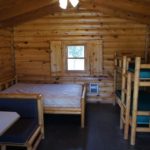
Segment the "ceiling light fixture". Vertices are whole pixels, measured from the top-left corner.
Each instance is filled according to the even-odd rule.
[[[66,9],[68,4],[68,1],[70,2],[73,7],[76,7],[78,5],[79,1],[79,0],[59,0],[59,5],[62,9]]]

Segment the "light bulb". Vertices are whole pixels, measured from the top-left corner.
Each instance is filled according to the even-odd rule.
[[[62,9],[66,9],[67,7],[68,0],[59,0],[59,5]]]
[[[78,5],[79,1],[80,0],[69,0],[72,6],[75,7]]]

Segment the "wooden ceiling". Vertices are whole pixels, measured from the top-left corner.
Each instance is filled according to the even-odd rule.
[[[43,16],[52,13],[64,11],[67,11],[71,9],[63,10],[59,8],[58,0],[6,0],[0,0],[0,26],[10,26],[19,24],[23,22]],[[91,11],[95,10],[102,12],[106,14],[111,15],[122,18],[133,20],[137,22],[142,23],[149,25],[150,25],[150,0],[80,0],[78,7],[70,11],[77,11],[87,9]]]

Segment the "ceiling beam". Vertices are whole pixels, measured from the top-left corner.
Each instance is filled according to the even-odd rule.
[[[32,11],[36,11],[36,10],[41,8],[46,7],[59,1],[57,0],[6,0],[8,1],[4,0],[1,0],[0,3],[0,22],[3,21],[19,16],[30,12]]]
[[[149,10],[150,5],[150,1],[148,2],[133,0],[94,0],[93,2],[96,4],[100,5],[104,5],[110,7],[118,9],[122,9],[120,10],[125,11],[139,14],[144,15],[150,16],[150,8]]]
[[[104,0],[96,0],[91,4],[92,3],[88,3],[82,2],[81,7],[87,8],[90,9],[94,11],[95,10],[97,10],[108,15],[110,15],[121,18],[130,20],[135,21],[139,23],[146,24],[150,24],[150,16],[144,14],[144,15],[139,13],[135,13],[135,12],[123,9],[121,8],[123,7],[118,8],[118,7],[116,8],[115,6],[111,6],[104,3],[99,3],[103,1]],[[105,0],[108,1],[110,0]],[[117,1],[119,0],[115,0]]]
[[[46,15],[57,12],[65,11],[70,11],[70,9],[64,10],[60,9],[58,4],[58,0],[6,0],[0,0],[0,27],[5,26],[10,26],[19,24],[31,20],[36,19],[45,15]],[[150,11],[149,7],[150,2],[146,0],[95,0],[81,0],[78,6],[75,10],[82,10],[82,8],[92,10],[92,11],[97,10],[108,15],[112,15],[113,16],[122,18],[136,21],[137,22],[150,25]],[[8,12],[10,13],[5,13]]]
[[[0,27],[3,27],[14,26],[24,23],[28,21],[33,21],[31,20],[37,19],[46,15],[55,13],[56,12],[60,12],[62,11],[57,4],[51,4],[53,5],[46,6],[36,10],[20,15],[17,16],[0,22]]]

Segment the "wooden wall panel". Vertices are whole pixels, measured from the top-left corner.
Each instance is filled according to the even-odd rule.
[[[0,32],[0,80],[4,79],[5,78],[13,76],[15,74],[14,63],[14,59],[13,42],[13,30],[10,28],[4,29],[4,28],[2,29],[1,27]]]
[[[147,58],[147,62],[150,63],[150,25],[148,28],[147,38],[146,43],[146,47],[147,47],[145,55],[147,55],[145,57]]]
[[[95,41],[90,41],[87,43],[87,47],[89,52],[89,61],[90,67],[89,65],[90,70],[90,74],[94,76],[98,76],[102,74],[103,74],[103,55],[102,57],[103,51],[103,45],[102,40],[93,40]]]
[[[62,55],[62,42],[60,41],[51,41],[50,43],[51,55],[50,53],[51,61],[51,75],[53,76],[57,76],[61,75],[62,70],[63,72],[62,67],[63,60]]]
[[[29,79],[29,81],[37,80],[37,76],[41,78],[38,78],[38,80],[44,80],[48,77],[50,76],[50,57],[49,44],[48,42],[45,42],[41,43],[22,43],[16,44],[15,42],[15,55],[16,69],[16,73],[18,77],[18,79],[23,79],[23,81],[27,79],[25,78]]]
[[[111,100],[113,93],[113,78],[109,75],[113,73],[114,63],[113,61],[114,57],[114,53],[117,51],[124,53],[125,52],[131,52],[139,56],[144,56],[145,54],[147,33],[147,26],[126,20],[113,17],[104,14],[96,11],[85,10],[78,12],[67,12],[48,14],[50,15],[16,26],[14,29],[14,45],[16,53],[16,71],[18,76],[21,81],[39,81],[43,82],[52,81],[57,82],[59,79],[60,83],[62,80],[67,81],[77,81],[72,74],[66,74],[65,72],[64,61],[61,59],[64,59],[64,45],[73,41],[80,43],[86,43],[88,51],[87,62],[88,63],[87,72],[89,73],[83,75],[92,77],[97,76],[100,78],[95,82],[99,82],[101,89],[100,93],[99,100]],[[81,74],[74,74],[77,76],[84,76]],[[106,86],[102,86],[103,82],[105,82]],[[103,81],[103,75],[106,78]],[[92,83],[92,80],[88,81]],[[68,79],[65,78],[67,75]],[[103,97],[105,94],[105,98]]]

